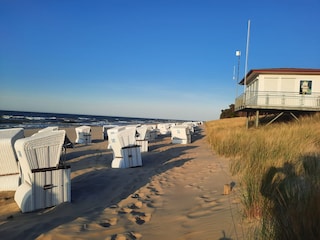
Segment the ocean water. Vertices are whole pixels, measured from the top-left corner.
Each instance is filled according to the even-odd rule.
[[[38,128],[44,128],[50,126],[67,127],[87,125],[88,126],[120,125],[156,123],[167,122],[179,121],[180,120],[159,119],[126,117],[104,116],[89,115],[71,114],[48,113],[38,112],[32,112],[10,111],[6,111],[0,110],[0,129],[17,128],[23,128],[27,129]]]

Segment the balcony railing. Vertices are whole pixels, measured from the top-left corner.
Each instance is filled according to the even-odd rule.
[[[294,92],[285,92],[259,91],[257,92],[247,92],[236,98],[235,105],[235,110],[238,111],[244,109],[252,108],[257,109],[282,109],[295,110],[316,111],[320,111],[320,93],[313,93],[309,95],[305,95]]]

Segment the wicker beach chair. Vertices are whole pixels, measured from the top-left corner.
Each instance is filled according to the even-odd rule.
[[[0,130],[0,191],[15,191],[18,187],[20,183],[20,176],[21,178],[19,166],[16,154],[14,147],[15,142],[19,139],[24,138],[24,132],[23,128],[13,128],[9,129],[4,129]]]
[[[65,140],[65,130],[56,130],[54,131],[44,131],[36,133],[30,137],[17,140],[14,146],[19,160],[23,177],[23,181],[16,191],[14,198],[23,213],[54,206],[64,202],[71,202],[71,196],[70,166],[62,164],[60,161],[60,157],[62,152],[62,147]]]
[[[171,127],[171,140],[173,144],[187,144],[191,143],[191,136],[190,129],[188,126],[184,125],[177,125]]]
[[[89,126],[82,126],[75,128],[76,134],[76,138],[75,143],[82,144],[90,144],[91,142],[91,127]]]
[[[136,138],[136,142],[140,147],[140,151],[143,152],[148,152],[148,144],[150,137],[151,139],[151,133],[150,135],[151,129],[146,125],[141,125],[143,126],[138,126],[136,129],[137,133]]]
[[[108,130],[109,148],[111,148],[113,152],[112,168],[126,168],[131,167],[142,166],[142,160],[141,155],[140,146],[136,144],[136,126],[122,126],[120,127],[116,127]]]

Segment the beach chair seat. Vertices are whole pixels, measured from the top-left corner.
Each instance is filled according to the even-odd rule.
[[[15,142],[19,139],[24,138],[24,128],[12,128],[10,129],[1,129],[0,132],[0,191],[15,191],[20,183],[21,177],[19,165],[18,161],[14,147]]]
[[[161,124],[157,124],[157,128],[159,132],[160,135],[169,135],[171,132],[171,127],[176,125],[176,123],[159,123]]]
[[[119,126],[107,130],[108,136],[109,146],[108,148],[113,150],[114,157],[122,157],[121,149],[124,147],[132,146],[136,146],[136,141],[135,137],[136,133],[136,129],[133,127]]]
[[[185,123],[181,123],[183,124],[181,125],[188,126],[190,133],[192,136],[195,132],[196,124],[195,122],[183,122]]]
[[[170,134],[170,123],[161,123],[157,125],[157,128],[159,132],[161,135],[165,135]]]
[[[91,137],[91,127],[89,126],[81,126],[76,128],[75,127],[76,134],[76,138],[75,143],[82,144],[90,144],[92,142]]]
[[[158,135],[158,132],[156,124],[155,126],[153,125],[147,125],[148,127],[148,131],[146,133],[146,137],[145,137],[148,141],[152,141],[156,139]]]
[[[113,160],[111,164],[112,168],[126,168],[131,167],[142,166],[142,163],[140,146],[137,145],[136,140],[136,126],[122,126],[120,127],[116,127],[108,130],[109,146],[113,152]]]
[[[22,173],[24,178],[22,183],[17,190],[14,198],[22,212],[28,212],[48,207],[54,206],[63,202],[71,202],[71,196],[70,166],[66,166],[60,162],[60,158],[65,138],[65,130],[56,130],[54,131],[42,131],[35,134],[30,137],[17,140],[14,146],[20,163]]]
[[[141,125],[143,126],[138,126],[136,129],[137,133],[136,138],[136,142],[140,147],[140,151],[143,152],[148,152],[148,144],[149,140],[148,139],[150,131],[150,128],[146,125]]]
[[[191,135],[189,127],[184,125],[177,125],[171,127],[171,142],[174,144],[187,144],[191,143]]]

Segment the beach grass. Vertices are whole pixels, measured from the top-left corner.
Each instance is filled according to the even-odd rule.
[[[320,220],[320,211],[318,205],[320,201],[320,113],[306,117],[302,117],[297,121],[282,123],[274,123],[270,125],[246,129],[246,118],[232,118],[206,122],[207,139],[213,150],[219,154],[229,158],[231,163],[230,167],[232,174],[238,175],[241,188],[241,199],[243,207],[243,214],[246,219],[256,222],[254,233],[254,239],[320,239],[320,231],[318,224]]]

